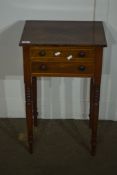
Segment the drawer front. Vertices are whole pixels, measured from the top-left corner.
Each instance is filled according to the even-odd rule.
[[[34,46],[36,47],[31,47],[30,52],[30,56],[32,60],[47,61],[54,61],[52,62],[65,61],[94,61],[95,55],[95,48],[93,47],[38,47]]]
[[[32,74],[36,75],[37,73],[37,75],[50,76],[57,76],[57,75],[61,76],[65,75],[63,76],[74,76],[74,75],[78,76],[82,75],[80,76],[89,76],[93,75],[94,71],[94,65],[93,63],[85,64],[87,63],[80,64],[82,63],[69,63],[71,64],[64,62],[65,63],[61,62],[63,63],[57,62],[47,62],[49,63],[43,62],[32,62],[31,66],[32,72]]]

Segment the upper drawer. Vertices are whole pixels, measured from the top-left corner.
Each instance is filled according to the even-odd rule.
[[[73,61],[93,61],[95,57],[95,47],[59,47],[55,46],[51,47],[45,47],[39,46],[41,47],[37,46],[38,47],[34,46],[36,47],[31,47],[30,50],[30,55],[31,59],[33,59],[43,61]]]

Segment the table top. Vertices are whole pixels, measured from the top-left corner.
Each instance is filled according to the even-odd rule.
[[[25,23],[24,28],[21,39],[19,44],[20,46],[31,45],[70,45],[77,46],[75,45],[86,46],[100,46],[105,47],[107,44],[104,31],[103,22],[101,21],[47,21],[31,20],[27,20]]]

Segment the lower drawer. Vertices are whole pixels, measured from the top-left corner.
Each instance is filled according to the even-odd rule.
[[[68,63],[64,62],[66,63],[61,62],[63,63],[57,62],[47,62],[49,63],[43,62],[32,62],[31,66],[32,72],[33,75],[37,75],[35,74],[42,76],[58,76],[56,75],[61,76],[87,76],[85,77],[93,75],[94,71],[94,64],[92,63]]]

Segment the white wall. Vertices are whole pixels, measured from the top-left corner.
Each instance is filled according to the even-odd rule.
[[[105,28],[108,45],[109,46],[105,49],[104,56],[103,72],[102,79],[101,97],[100,110],[100,117],[107,119],[117,120],[117,91],[116,93],[117,87],[117,80],[116,82],[117,76],[117,51],[116,53],[117,47],[117,18],[116,20],[117,12],[116,8],[117,6],[117,1],[115,0],[99,0],[97,1],[96,12],[96,20],[103,20],[105,23]]]
[[[0,117],[25,117],[24,96],[23,71],[22,68],[22,51],[18,44],[23,27],[25,19],[35,19],[68,20],[93,20],[94,4],[94,0],[50,0],[3,0],[5,1],[0,0]],[[42,81],[38,80],[38,107],[40,110],[40,117],[45,118],[86,118],[88,114],[89,98],[89,79],[63,78],[42,78]],[[104,62],[102,80],[101,96],[100,109],[100,118],[117,120],[117,112],[116,108],[117,102],[116,88],[117,84],[115,80],[116,78],[116,51],[117,47],[116,43],[117,39],[117,30],[116,13],[117,0],[108,1],[110,0],[97,0],[96,7],[96,14],[95,18],[98,20],[105,20],[105,28],[107,35],[109,46],[105,51],[104,56]]]

